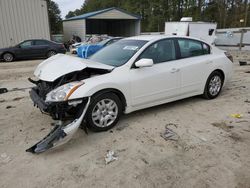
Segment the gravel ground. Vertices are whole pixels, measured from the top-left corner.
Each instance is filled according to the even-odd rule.
[[[38,141],[50,131],[52,120],[34,107],[28,95],[28,90],[12,92],[0,95],[0,187],[39,187],[115,187],[151,187],[172,187],[177,188],[181,187],[246,188],[250,188],[250,74],[245,72],[250,71],[250,66],[240,66],[235,62],[233,80],[224,89],[219,97],[213,100],[205,100],[199,96],[139,111],[122,117],[118,125],[109,132],[85,134],[84,130],[79,130],[71,141],[63,146],[38,155],[26,153],[26,149]],[[16,88],[31,86],[26,79],[32,75],[35,68],[42,60],[22,61],[0,64],[0,87]],[[106,165],[104,160],[107,150],[113,150],[119,159]],[[166,140],[161,137],[167,127],[174,132],[173,140]],[[234,118],[229,115],[236,113],[242,114],[242,118]]]

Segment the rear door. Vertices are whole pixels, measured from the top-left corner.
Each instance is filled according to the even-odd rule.
[[[158,102],[175,97],[179,94],[180,86],[180,74],[179,63],[176,64],[176,52],[175,43],[173,39],[166,39],[155,42],[151,45],[141,54],[137,60],[145,58],[153,60],[154,64],[152,67],[132,68],[129,76],[131,80],[131,89],[132,105],[137,106],[146,105],[151,103]]]
[[[44,40],[34,40],[33,50],[32,48],[32,50],[35,56],[40,57],[45,57],[47,53],[48,50],[47,50],[49,47],[49,42]]]
[[[181,63],[181,95],[183,95],[199,93],[203,92],[204,87],[204,83],[205,83],[209,73],[211,72],[211,68],[213,61],[212,55],[210,53],[210,48],[207,44],[200,41],[191,39],[183,38],[179,38],[177,43],[179,48],[180,56],[179,62]]]

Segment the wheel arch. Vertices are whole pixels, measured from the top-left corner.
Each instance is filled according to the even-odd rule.
[[[218,68],[218,69],[213,70],[208,76],[207,78],[203,89],[203,93],[204,93],[208,82],[209,77],[215,72],[217,72],[221,73],[222,77],[223,75],[223,81],[222,79],[224,85],[225,77],[225,73],[222,71],[224,70],[222,70]]]
[[[4,54],[9,53],[13,55],[13,59],[14,58],[16,57],[14,53],[10,51],[6,51],[2,53],[1,58],[3,59]]]
[[[225,72],[224,74],[223,70],[219,69],[216,69],[212,72],[211,72],[209,76],[213,73],[216,72],[218,72],[222,74],[223,78],[223,83],[225,79]]]
[[[113,88],[105,88],[107,89],[102,89],[94,93],[92,96],[96,96],[101,95],[105,93],[109,93],[110,92],[116,94],[118,96],[122,103],[122,108],[123,108],[122,110],[124,111],[127,105],[127,103],[126,99],[124,95],[120,90]]]

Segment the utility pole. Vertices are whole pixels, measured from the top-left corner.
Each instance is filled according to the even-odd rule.
[[[245,0],[245,7],[246,5],[245,12],[245,20],[244,27],[248,26],[247,25],[248,11],[248,6],[249,8],[248,1],[249,0]]]

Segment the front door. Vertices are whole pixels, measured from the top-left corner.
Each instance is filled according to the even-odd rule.
[[[176,63],[176,51],[175,44],[174,40],[170,39],[165,39],[154,43],[147,48],[139,57],[137,60],[145,58],[153,60],[154,64],[152,67],[132,68],[129,76],[131,80],[131,97],[133,106],[138,106],[151,103],[162,101],[175,97],[179,94],[180,86],[180,65]]]
[[[20,44],[19,44],[18,48],[16,52],[17,57],[20,58],[29,58],[34,56],[34,54],[32,50],[33,45],[33,41],[29,40],[30,41],[26,41]]]

